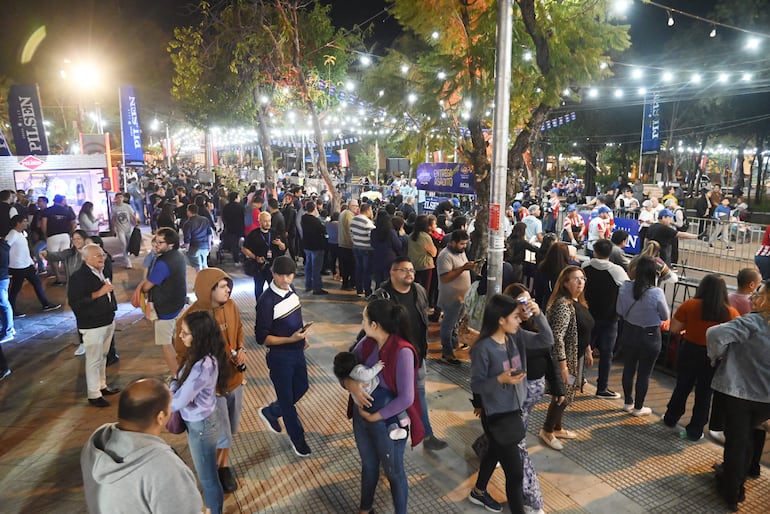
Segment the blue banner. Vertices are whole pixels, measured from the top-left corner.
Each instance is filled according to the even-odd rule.
[[[444,201],[449,200],[449,198],[443,197],[426,196],[424,202],[420,204],[420,214],[431,214],[439,204]]]
[[[142,148],[141,133],[138,111],[138,102],[133,86],[120,86],[120,105],[122,136],[122,142],[124,157],[124,163],[128,166],[144,166],[144,156]]]
[[[638,255],[641,251],[642,242],[639,237],[639,222],[637,219],[627,218],[621,218],[615,217],[614,220],[613,232],[617,230],[625,230],[629,235],[627,246],[623,250],[626,254]],[[586,226],[587,228],[591,220],[591,212],[582,212],[580,213],[584,220]]]
[[[43,116],[37,84],[12,85],[8,96],[9,117],[12,128],[13,136],[17,155],[47,155],[49,151]]]
[[[0,126],[0,156],[12,156],[9,145]]]
[[[461,194],[474,194],[474,178],[469,166],[461,163],[423,163],[418,166],[416,175],[417,179],[417,189],[428,191]]]
[[[653,93],[651,97],[645,96],[645,101],[643,111],[642,148],[642,153],[657,153],[660,149],[661,144],[660,137],[661,128],[660,119],[660,93]]]

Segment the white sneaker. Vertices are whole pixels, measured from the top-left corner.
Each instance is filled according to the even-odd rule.
[[[639,409],[633,409],[631,412],[632,415],[636,417],[640,417],[649,415],[653,412],[652,411],[649,407],[643,407]]]
[[[82,344],[79,344],[75,352],[74,353],[75,356],[80,356],[86,354],[84,344],[80,343]]]
[[[715,431],[709,430],[709,436],[714,440],[719,443],[723,445],[725,444],[725,436],[723,431]]]
[[[525,514],[545,514],[545,511],[542,509],[536,509],[533,507],[527,505],[523,505],[523,510]]]
[[[633,409],[633,404],[624,404],[624,405],[622,408],[623,411],[628,412],[630,413]]]

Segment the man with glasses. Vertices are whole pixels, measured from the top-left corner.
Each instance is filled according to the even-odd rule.
[[[463,230],[458,230],[451,233],[451,241],[439,254],[436,263],[436,269],[439,277],[438,292],[438,306],[444,314],[440,329],[440,333],[442,348],[442,362],[453,365],[459,365],[460,361],[455,356],[454,352],[456,348],[467,349],[467,345],[459,345],[458,326],[463,314],[464,306],[464,297],[471,284],[470,270],[476,265],[473,261],[469,262],[465,253],[469,238],[468,233]]]
[[[89,403],[93,406],[102,408],[111,405],[103,396],[117,394],[120,389],[108,387],[106,383],[106,358],[115,328],[114,317],[117,307],[117,303],[110,280],[104,277],[105,253],[96,243],[87,244],[80,250],[84,264],[72,274],[68,289],[68,300],[76,318],[77,326],[85,347],[85,372]]]
[[[440,450],[446,447],[447,443],[435,437],[429,420],[425,386],[425,381],[427,372],[426,361],[428,345],[427,341],[428,317],[428,300],[426,291],[421,285],[415,282],[415,268],[409,257],[401,256],[395,259],[391,265],[390,272],[390,279],[384,282],[367,300],[384,299],[396,304],[404,306],[409,316],[409,341],[415,348],[419,357],[419,364],[417,380],[418,392],[422,408],[422,422],[425,430],[424,447],[429,450]]]
[[[139,284],[139,288],[148,295],[148,301],[157,314],[157,319],[153,320],[155,344],[162,348],[163,356],[171,375],[175,376],[177,371],[176,354],[172,344],[176,320],[186,303],[187,295],[186,268],[187,264],[184,256],[179,250],[179,236],[176,231],[167,227],[157,229],[153,241],[153,252],[156,257],[150,268],[146,278]]]

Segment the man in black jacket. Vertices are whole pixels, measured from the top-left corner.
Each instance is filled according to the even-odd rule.
[[[301,224],[303,236],[303,245],[305,256],[305,292],[312,290],[314,295],[325,295],[329,293],[322,288],[322,279],[321,272],[323,264],[324,253],[326,248],[326,230],[318,215],[315,201],[310,200],[305,203],[305,209],[306,213],[301,217]]]
[[[385,299],[395,304],[404,306],[408,314],[409,320],[409,341],[417,351],[419,362],[417,381],[418,392],[422,408],[422,422],[425,430],[424,447],[429,450],[441,450],[447,446],[446,442],[435,437],[429,418],[425,387],[425,382],[427,371],[426,360],[428,345],[428,314],[428,300],[426,291],[421,285],[415,282],[415,268],[409,257],[401,256],[395,259],[391,265],[390,272],[390,279],[386,281],[369,297],[369,301],[376,299]]]
[[[596,397],[619,399],[621,395],[608,389],[608,381],[611,365],[613,350],[617,336],[617,315],[615,309],[620,285],[629,279],[623,268],[609,261],[613,246],[611,241],[604,239],[594,242],[594,257],[583,264],[583,269],[586,276],[585,295],[591,313],[595,321],[591,343],[592,348],[598,349],[600,353],[598,372]]]
[[[239,245],[240,239],[245,235],[245,211],[244,207],[239,200],[237,192],[230,192],[228,196],[228,202],[222,209],[222,217],[224,228],[221,239],[221,245],[232,254],[234,263],[240,262],[240,249]]]
[[[68,288],[68,300],[76,317],[77,325],[85,346],[85,371],[89,404],[98,407],[106,407],[110,405],[103,396],[117,393],[121,390],[108,387],[106,383],[106,358],[115,327],[114,319],[117,303],[111,282],[104,275],[105,253],[97,244],[86,244],[81,251],[84,263],[71,277]]]

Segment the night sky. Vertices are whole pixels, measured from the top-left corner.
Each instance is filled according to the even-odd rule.
[[[16,82],[39,82],[42,90],[55,85],[65,57],[74,60],[91,55],[102,64],[114,85],[125,83],[141,84],[151,101],[163,103],[168,97],[170,61],[165,48],[172,35],[173,26],[195,24],[192,4],[184,0],[5,0],[0,25],[3,41],[0,51],[0,77],[7,77]],[[667,27],[665,11],[642,3],[636,0],[629,13],[633,46],[630,57],[659,55],[666,37],[674,31]],[[371,18],[387,6],[386,0],[321,0],[331,4],[334,24],[347,28]],[[376,42],[375,53],[387,47],[399,33],[399,26],[391,15],[382,14],[374,18],[375,30],[373,38]],[[47,36],[37,50],[31,63],[22,66],[19,61],[20,52],[26,38],[40,25],[46,25]],[[666,5],[704,16],[716,0],[662,0]],[[686,27],[689,22],[685,19],[677,18],[677,29]]]

